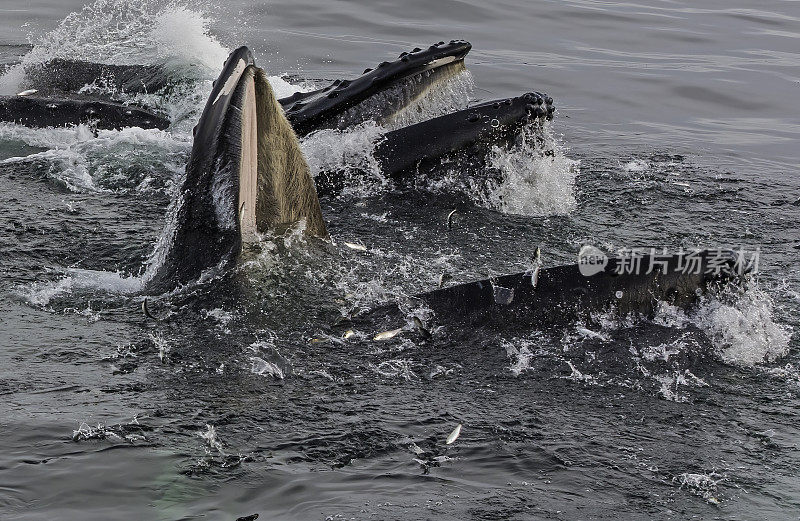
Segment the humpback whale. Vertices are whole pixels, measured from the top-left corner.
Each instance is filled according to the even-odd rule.
[[[97,63],[59,58],[55,58],[44,63],[32,65],[25,69],[26,85],[41,91],[71,93],[78,92],[86,86],[99,82],[109,89],[134,94],[143,94],[157,92],[173,84],[175,80],[167,72],[164,67],[156,65],[124,65]]]
[[[404,181],[416,175],[418,171],[440,163],[442,158],[462,153],[474,147],[511,144],[524,125],[540,125],[546,120],[552,119],[554,110],[552,98],[544,94],[533,92],[521,96],[482,103],[466,109],[387,132],[375,146],[373,155],[385,176],[396,181]],[[323,171],[316,175],[317,187],[320,193],[334,193],[340,190],[345,181],[340,171]]]
[[[305,220],[307,234],[327,239],[327,232],[312,178],[295,134],[285,117],[262,70],[257,68],[249,48],[241,47],[230,55],[214,87],[194,132],[193,146],[164,251],[157,252],[156,269],[148,275],[147,288],[164,290],[196,280],[208,270],[225,270],[235,263],[245,243],[254,241],[257,233]]]
[[[107,92],[117,92],[131,95],[158,92],[176,83],[162,66],[112,65],[60,59],[54,59],[44,63],[25,67],[25,79],[21,87],[25,90],[16,95],[0,96],[0,121],[10,122],[32,127],[43,127],[73,125],[90,123],[99,129],[121,129],[127,127],[155,128],[163,130],[169,127],[170,121],[166,115],[134,103],[120,101]],[[90,92],[89,86],[102,87],[104,93]]]
[[[153,269],[146,282],[147,292],[166,291],[234,266],[247,243],[257,240],[257,233],[306,221],[305,234],[324,239],[328,236],[314,182],[300,150],[296,134],[273,93],[263,71],[256,67],[251,52],[245,46],[231,53],[214,87],[195,131],[192,152],[163,251],[154,256]],[[583,276],[578,265],[557,266],[437,289],[414,297],[437,315],[461,323],[554,323],[587,311],[611,308],[624,312],[650,313],[658,301],[665,300],[679,306],[690,306],[710,285],[728,282],[742,274],[732,253],[726,253],[712,265],[710,253],[703,252],[696,272],[681,271],[682,259],[678,256],[656,259],[646,256],[639,263],[656,267],[647,271],[626,272],[621,258],[613,258],[597,272]],[[510,100],[480,105],[459,113],[425,122],[437,130],[449,129],[453,134],[434,133],[425,140],[411,132],[404,139],[390,140],[383,158],[408,154],[412,159],[403,163],[398,157],[394,159],[398,173],[429,151],[434,155],[481,139],[484,132],[509,132],[517,125],[546,118],[553,101],[533,92]],[[402,326],[403,318],[399,306],[388,306],[356,319]],[[488,130],[479,123],[489,118]]]
[[[594,273],[583,273],[578,264],[558,266],[493,278],[436,290],[418,296],[435,314],[470,321],[499,317],[506,321],[521,321],[541,323],[561,322],[565,316],[579,317],[582,312],[613,309],[623,314],[631,313],[652,314],[659,302],[663,301],[684,308],[696,302],[705,289],[716,284],[723,284],[748,270],[732,250],[712,251],[696,251],[694,265],[688,266],[683,255],[643,255],[637,259],[639,269],[633,269],[632,263],[624,257],[610,257],[606,266]]]
[[[109,91],[132,95],[162,92],[184,82],[160,65],[117,65],[58,59],[26,67],[23,87],[35,92],[26,96],[0,96],[0,121],[10,121],[34,127],[83,123],[93,119],[100,128],[121,128],[127,126],[139,126],[145,128],[165,128],[170,124],[166,116],[143,107],[116,101],[107,94],[85,94],[86,86],[100,85]],[[368,120],[386,124],[441,82],[465,70],[464,61],[473,46],[464,40],[452,40],[401,53],[395,61],[381,63],[352,80],[336,80],[326,87],[309,92],[298,92],[279,101],[295,131],[301,137],[318,130],[329,128],[344,129]],[[533,92],[531,103],[540,107],[530,107],[530,114],[551,120],[555,109],[552,97]],[[433,132],[449,123],[445,119],[414,131]],[[475,113],[482,111],[478,105],[464,115],[475,128]],[[388,134],[388,142],[403,140],[408,133]],[[508,104],[510,100],[497,100],[489,105]],[[494,117],[480,119],[485,124],[492,124]],[[427,150],[425,155],[430,157],[434,150]],[[388,144],[384,149],[396,148]]]
[[[35,128],[85,123],[94,125],[99,129],[118,130],[127,127],[133,127],[165,129],[171,124],[166,117],[141,107],[83,95],[63,93],[56,95],[51,92],[46,95],[41,95],[37,92],[29,94],[12,96],[0,96],[0,121],[11,122]]]
[[[115,129],[132,126],[164,129],[170,121],[163,115],[143,107],[115,102],[108,94],[85,94],[86,86],[97,85],[108,91],[131,95],[165,92],[184,81],[160,65],[115,65],[57,58],[44,63],[26,67],[23,88],[35,90],[36,96],[0,96],[0,121],[8,121],[34,127],[84,123],[92,119],[99,128]],[[395,114],[421,96],[438,82],[462,71],[464,58],[471,48],[469,42],[453,40],[448,44],[441,42],[425,50],[418,48],[403,53],[393,62],[384,62],[353,80],[335,80],[330,86],[310,92],[299,92],[290,97],[279,100],[298,135],[302,136],[323,128],[345,128],[369,119],[382,120]],[[370,103],[370,98],[379,98]]]
[[[707,292],[737,281],[751,270],[735,252],[727,250],[693,252],[693,264],[687,268],[686,255],[642,254],[637,261],[643,270],[633,270],[629,259],[622,257],[610,257],[607,264],[594,273],[584,273],[578,264],[562,265],[460,284],[408,297],[402,307],[426,309],[432,313],[432,319],[424,326],[417,315],[410,316],[397,304],[385,305],[342,321],[333,328],[338,337],[344,329],[353,327],[378,328],[398,334],[405,329],[416,331],[426,340],[434,326],[441,327],[449,333],[468,332],[476,327],[523,329],[527,325],[534,325],[540,330],[573,324],[578,320],[591,319],[593,313],[605,311],[625,315],[652,316],[662,302],[682,308],[695,304]]]

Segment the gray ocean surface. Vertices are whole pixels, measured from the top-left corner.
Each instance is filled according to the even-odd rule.
[[[35,129],[0,123],[0,520],[231,520],[258,513],[261,519],[514,519],[800,519],[800,356],[796,331],[800,322],[800,3],[796,0],[499,1],[275,1],[183,2],[114,0],[3,0],[0,6],[0,95],[24,87],[24,66],[59,57],[107,63],[158,64],[187,81],[173,91],[143,100],[171,115],[169,130],[92,131],[84,127]],[[423,108],[430,115],[473,103],[537,90],[554,97],[558,112],[546,135],[556,154],[543,157],[528,145],[486,151],[488,164],[504,175],[499,183],[466,182],[456,173],[422,179],[416,189],[394,190],[375,170],[370,148],[382,129],[366,126],[347,132],[324,131],[301,142],[314,171],[330,168],[355,172],[343,195],[321,199],[336,247],[318,252],[297,232],[274,238],[243,269],[259,291],[246,300],[215,294],[211,284],[150,298],[151,309],[169,321],[150,321],[141,312],[140,280],[163,231],[191,146],[191,130],[229,50],[248,44],[279,94],[312,87],[337,78],[350,78],[401,52],[458,37],[472,42],[466,69]],[[325,336],[338,317],[436,287],[442,271],[458,283],[527,269],[538,246],[546,267],[571,262],[583,243],[606,249],[722,247],[759,251],[759,276],[743,293],[705,300],[687,312],[665,305],[654,318],[601,315],[554,332],[530,323],[510,332],[479,329],[468,335],[422,342],[409,329],[387,342],[373,342],[374,331],[356,331],[351,339]],[[444,223],[453,207],[459,210],[452,231]],[[444,442],[458,424],[463,430],[454,444]],[[368,252],[349,249],[344,243],[364,244]]]

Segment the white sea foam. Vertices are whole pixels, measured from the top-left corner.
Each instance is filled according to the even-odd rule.
[[[228,50],[209,32],[209,18],[187,2],[168,0],[97,0],[64,18],[56,28],[45,34],[30,34],[29,39],[33,47],[17,66],[11,68],[0,79],[0,94],[14,95],[25,85],[25,69],[57,58],[109,64],[130,65],[178,64],[182,69],[188,66],[199,66],[209,71],[218,71],[228,54]]]
[[[506,341],[505,345],[506,353],[512,361],[512,363],[509,369],[514,376],[518,376],[530,368],[530,365],[534,355],[526,345],[516,346],[512,343]]]
[[[787,363],[780,367],[770,368],[766,370],[766,373],[773,377],[781,379],[794,385],[800,387],[800,366],[791,363]]]
[[[766,292],[759,288],[754,287],[728,301],[717,299],[709,299],[702,303],[694,315],[695,322],[713,341],[722,359],[728,363],[747,366],[774,361],[784,356],[788,353],[792,330],[789,326],[777,323],[773,317],[774,302]]]
[[[128,294],[141,291],[143,287],[142,279],[134,276],[127,276],[121,273],[78,269],[69,269],[66,276],[58,280],[50,282],[37,282],[25,285],[18,289],[18,294],[30,304],[36,306],[46,306],[55,298],[73,293],[74,291],[85,290],[104,291],[117,294]]]
[[[417,379],[418,377],[412,369],[415,363],[412,359],[391,359],[375,364],[370,363],[369,367],[377,374],[384,377],[398,377],[407,380]]]
[[[663,343],[653,346],[647,346],[642,349],[641,355],[644,360],[652,362],[659,360],[669,362],[671,357],[675,357],[692,349],[697,347],[697,343],[686,338],[687,334],[671,342]]]
[[[705,381],[692,373],[688,370],[684,370],[683,372],[677,371],[661,375],[654,376],[655,380],[660,383],[660,388],[658,392],[661,397],[669,401],[680,402],[687,402],[689,399],[686,393],[682,392],[681,388],[694,387],[704,387],[709,385]]]
[[[624,164],[623,169],[627,172],[643,172],[648,171],[650,167],[649,163],[643,160],[639,159],[635,159]]]
[[[673,478],[672,482],[678,484],[679,488],[687,490],[696,495],[701,497],[711,504],[719,504],[720,500],[716,497],[718,485],[725,477],[713,471],[709,473],[684,473]]]
[[[687,313],[680,309],[662,302],[655,318],[655,322],[672,327],[684,327],[689,324],[693,324],[701,329],[712,342],[716,353],[724,362],[735,365],[750,366],[777,360],[788,353],[792,330],[790,326],[778,323],[774,317],[774,303],[768,292],[753,284],[746,291],[740,292],[726,291],[721,294],[704,296],[696,308]]]
[[[506,213],[532,216],[555,215],[566,215],[576,207],[575,192],[575,181],[579,170],[577,161],[567,157],[566,151],[553,134],[549,124],[544,126],[542,133],[530,128],[521,133],[518,143],[509,148],[493,146],[488,158],[488,166],[500,172],[500,181],[491,183],[488,190],[481,189],[482,183],[474,183],[472,197],[480,205]],[[543,154],[548,150],[552,150],[552,154]]]
[[[184,137],[156,129],[127,128],[119,131],[101,130],[95,134],[90,128],[84,125],[68,128],[52,128],[32,129],[16,125],[0,124],[0,139],[20,141],[30,146],[49,149],[22,157],[14,157],[1,160],[0,164],[33,164],[46,171],[48,176],[74,192],[93,191],[145,191],[175,187],[180,176],[191,143]]]

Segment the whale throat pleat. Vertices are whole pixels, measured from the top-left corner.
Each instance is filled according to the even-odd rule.
[[[241,239],[244,244],[257,241],[256,209],[258,178],[258,139],[259,133],[255,83],[253,71],[244,73],[242,80],[243,97],[241,112],[241,145],[239,169],[238,215]]]
[[[275,96],[263,70],[251,66],[246,74],[251,75],[255,92],[257,120],[257,188],[255,210],[256,230],[263,232],[274,230],[280,231],[300,221],[305,220],[305,233],[322,238],[328,237],[315,185],[308,166],[300,148],[298,139]]]

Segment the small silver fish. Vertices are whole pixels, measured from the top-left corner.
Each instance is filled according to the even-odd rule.
[[[346,246],[351,249],[358,251],[366,252],[367,248],[364,246],[359,244],[347,242],[344,242],[345,246]]]
[[[142,310],[145,316],[157,322],[160,322],[165,319],[154,316],[150,311],[148,307],[148,302],[147,298],[145,298],[142,303]]]
[[[531,284],[534,288],[538,285],[539,275],[541,267],[541,252],[539,246],[536,249],[534,260],[534,266],[531,272]]]
[[[412,318],[414,325],[420,334],[424,339],[430,339],[432,336],[429,330],[426,329],[421,319],[414,315]]]
[[[398,335],[402,331],[402,327],[397,329],[391,330],[379,333],[374,337],[374,341],[381,341],[390,339]]]
[[[448,229],[452,229],[453,222],[453,218],[456,212],[456,209],[454,209],[448,214],[447,219],[447,225]]]
[[[355,334],[356,333],[352,330],[349,330],[345,332],[343,336],[344,339],[348,339],[354,336]]]
[[[611,340],[608,337],[600,333],[599,333],[580,326],[576,328],[576,332],[582,336],[586,338],[592,338],[607,342]]]
[[[26,96],[34,94],[38,92],[38,90],[36,89],[30,89],[21,92],[16,95],[19,96]]]
[[[458,424],[452,432],[451,432],[446,441],[446,444],[449,445],[453,443],[457,440],[460,435],[462,428],[462,424]]]
[[[438,283],[438,288],[442,288],[446,282],[452,278],[452,276],[446,272],[442,272],[442,273],[439,278]]]

